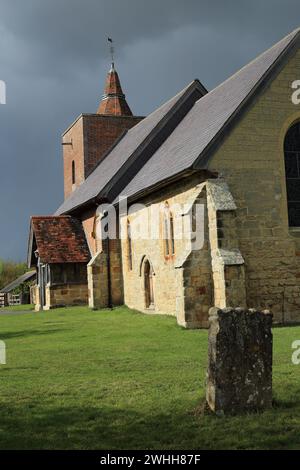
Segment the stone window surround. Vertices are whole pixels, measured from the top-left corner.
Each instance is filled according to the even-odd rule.
[[[126,240],[127,248],[127,267],[129,271],[132,271],[133,269],[132,249],[131,227],[131,224],[129,218],[127,218],[127,242]]]
[[[300,227],[290,227],[289,225],[287,211],[288,204],[287,197],[287,193],[286,178],[285,169],[284,146],[284,141],[287,133],[290,128],[298,121],[300,121],[300,112],[296,110],[296,112],[289,116],[284,123],[281,129],[278,140],[278,151],[280,156],[281,174],[282,174],[281,178],[283,191],[282,190],[283,200],[283,206],[282,211],[283,217],[286,213],[286,224],[289,235],[294,238],[300,238]]]
[[[170,260],[174,260],[175,256],[175,250],[174,227],[174,216],[170,210],[168,201],[165,201],[164,206],[163,212],[161,218],[161,230],[163,245],[163,249],[164,257],[166,261]]]
[[[154,280],[155,276],[155,272],[150,257],[146,255],[143,255],[140,262],[139,271],[139,276],[144,278],[144,271],[145,265],[148,261],[150,267],[151,275]],[[155,290],[154,283],[153,281],[152,288],[154,292],[153,295],[154,299],[154,303],[147,306],[146,295],[146,291],[144,286],[145,304],[145,310],[148,311],[155,311]]]
[[[300,122],[297,118],[288,128],[285,134],[283,147],[285,170],[286,193],[287,199],[288,217],[289,229],[292,234],[294,229],[300,229],[296,224],[291,223],[290,215],[291,205],[295,204],[299,204],[299,202],[294,202],[298,199],[291,200],[291,195],[288,190],[290,182],[299,179],[299,167],[298,170],[298,176],[292,175],[286,172],[288,167],[289,169],[289,165],[287,165],[287,158],[292,154],[296,159],[296,163],[298,159],[298,164],[299,166],[300,145],[297,141],[296,150],[293,144],[296,144],[292,142],[292,148],[291,145],[291,133],[292,135],[295,128],[297,128],[299,132],[299,126]]]

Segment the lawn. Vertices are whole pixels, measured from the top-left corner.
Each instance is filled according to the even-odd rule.
[[[200,411],[204,399],[207,352],[207,330],[185,330],[177,326],[174,318],[136,313],[124,307],[111,311],[107,310],[92,312],[85,308],[76,307],[71,309],[60,309],[42,313],[0,315],[0,339],[5,341],[7,349],[7,365],[0,365],[0,404],[1,410],[0,449],[255,449],[300,449],[300,367],[291,364],[291,342],[300,338],[300,327],[274,328],[274,390],[275,406],[271,411],[238,417],[220,418]]]

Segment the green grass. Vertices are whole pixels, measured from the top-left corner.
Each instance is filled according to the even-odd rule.
[[[300,366],[291,365],[291,342],[300,338],[300,327],[274,328],[274,394],[277,405],[270,411],[237,417],[219,417],[195,411],[203,401],[207,355],[207,330],[185,330],[177,326],[174,318],[136,313],[126,308],[94,312],[81,307],[70,309],[60,309],[47,312],[0,316],[0,338],[7,343],[7,365],[0,366],[0,449],[190,449],[233,449],[258,448],[263,449],[300,448]]]
[[[1,315],[1,310],[8,311],[13,311],[11,312],[18,311],[27,311],[34,310],[34,305],[28,304],[26,305],[17,305],[13,306],[5,307],[0,308],[0,313]]]

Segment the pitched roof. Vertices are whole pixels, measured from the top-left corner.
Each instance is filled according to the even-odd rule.
[[[107,75],[104,94],[98,108],[97,114],[111,115],[122,116],[132,116],[132,113],[128,105],[123,92],[121,86],[118,74],[114,67],[114,64],[112,64],[111,68]]]
[[[173,132],[122,191],[123,195],[129,197],[137,196],[145,192],[145,188],[153,188],[163,181],[180,174],[185,170],[193,168],[205,169],[214,146],[225,137],[235,120],[257,94],[268,82],[275,72],[279,70],[284,61],[299,43],[300,29],[297,29],[283,39],[240,70],[235,74],[195,103],[193,107]]]
[[[0,290],[1,293],[9,293],[17,287],[21,285],[23,283],[27,281],[34,280],[36,277],[36,271],[34,270],[35,271],[30,271],[25,273],[1,289]]]
[[[125,133],[95,169],[88,177],[64,202],[59,208],[56,213],[57,215],[69,212],[88,202],[101,196],[114,198],[153,154],[162,143],[170,134],[190,109],[195,101],[207,92],[197,79],[170,100],[157,109],[135,126]]]
[[[31,221],[28,256],[28,262],[29,266],[34,265],[34,251],[37,250],[40,258],[43,263],[71,263],[88,262],[90,259],[90,254],[83,228],[81,222],[70,216],[32,216]]]

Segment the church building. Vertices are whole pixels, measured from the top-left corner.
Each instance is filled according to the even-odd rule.
[[[64,200],[54,215],[31,217],[28,250],[28,266],[37,268],[36,310],[47,309],[65,305],[89,305],[92,310],[124,304],[145,313],[174,315],[179,325],[189,328],[207,327],[209,307],[243,307],[272,310],[275,323],[290,323],[300,321],[300,91],[300,29],[297,29],[211,91],[207,91],[199,80],[194,80],[175,96],[146,117],[134,116],[125,98],[113,62],[107,76],[105,90],[96,114],[81,114],[62,135],[64,174]]]

